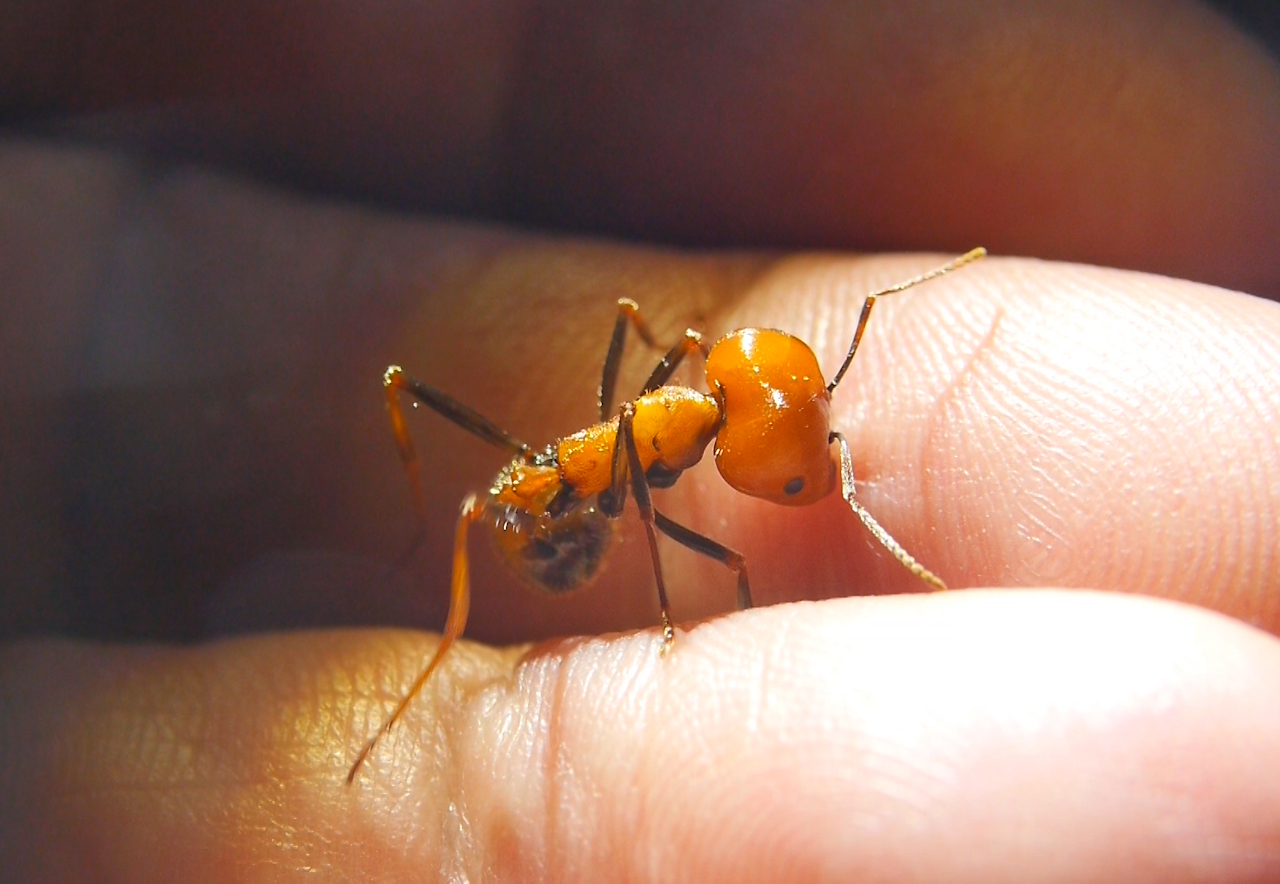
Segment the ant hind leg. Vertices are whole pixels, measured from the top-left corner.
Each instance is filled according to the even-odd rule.
[[[628,298],[622,298],[617,301],[618,313],[603,368],[602,378],[598,393],[599,418],[601,422],[607,421],[613,408],[613,402],[621,359],[623,353],[627,326],[630,324],[645,343],[653,349],[661,349],[647,323],[640,313],[638,303]]]
[[[469,611],[470,593],[469,560],[467,541],[470,526],[484,514],[484,505],[478,502],[476,494],[470,494],[463,500],[456,530],[451,587],[450,607],[441,640],[427,666],[423,669],[387,720],[366,744],[355,760],[347,776],[347,784],[351,785],[360,768],[382,737],[389,733],[410,703],[420,691],[464,631]]]

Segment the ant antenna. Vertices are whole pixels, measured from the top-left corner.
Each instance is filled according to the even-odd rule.
[[[902,291],[950,272],[986,256],[987,252],[985,248],[980,247],[972,250],[946,264],[913,278],[868,295],[864,303],[851,345],[841,367],[827,387],[829,394],[835,390],[850,366],[863,335],[872,308],[878,297]]]

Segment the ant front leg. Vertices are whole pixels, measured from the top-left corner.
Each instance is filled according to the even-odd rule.
[[[677,523],[655,510],[656,527],[666,535],[687,548],[718,561],[737,574],[738,610],[750,609],[753,605],[751,596],[745,558],[742,554],[682,525]]]
[[[939,591],[947,589],[946,583],[922,565],[893,538],[855,498],[855,487],[852,458],[847,442],[840,433],[832,432],[829,439],[838,443],[840,454],[841,491],[843,498],[876,539],[910,572]]]
[[[662,653],[666,654],[674,640],[674,631],[669,612],[669,606],[657,543],[655,526],[656,518],[648,484],[635,442],[633,425],[635,414],[634,402],[627,402],[621,405],[618,434],[615,444],[613,483],[614,487],[610,489],[610,497],[620,502],[625,499],[626,473],[630,474],[630,483],[646,532],[657,586],[663,629]],[[618,467],[621,460],[619,451],[625,451],[627,468],[625,472]]]
[[[662,349],[640,312],[638,304],[633,300],[624,298],[618,301],[619,313],[615,325],[603,369],[601,382],[598,392],[599,418],[601,422],[608,420],[612,409],[627,327],[629,323],[648,346],[654,349]],[[700,334],[688,328],[683,338],[666,355],[651,375],[641,394],[650,392],[666,382],[686,355],[695,348],[701,349],[705,357],[707,351]]]
[[[620,409],[618,437],[615,443],[612,486],[608,494],[609,500],[617,505],[614,516],[620,513],[627,493],[628,477],[646,532],[658,591],[664,635],[662,653],[666,653],[674,641],[674,631],[669,612],[669,605],[657,542],[656,531],[660,531],[691,550],[719,561],[737,574],[738,608],[742,610],[753,606],[745,557],[736,551],[677,523],[656,510],[652,502],[649,485],[639,455],[634,436],[635,405],[628,401]]]
[[[695,349],[699,350],[705,360],[709,353],[700,333],[692,329],[686,329],[684,336],[666,355],[654,370],[642,390],[640,396],[652,392],[665,384],[669,380],[685,357]]]

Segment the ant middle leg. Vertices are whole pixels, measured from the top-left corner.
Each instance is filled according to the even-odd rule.
[[[665,384],[671,377],[686,356],[696,349],[702,353],[704,360],[709,355],[709,351],[700,333],[692,329],[687,329],[679,342],[667,353],[654,370],[642,390],[640,396],[652,392]]]
[[[670,617],[668,600],[658,546],[656,532],[660,531],[688,548],[721,562],[737,574],[738,606],[740,610],[753,607],[745,558],[738,552],[679,524],[657,511],[653,505],[649,486],[639,455],[634,435],[635,406],[633,402],[626,402],[620,408],[618,437],[615,443],[612,486],[608,493],[609,499],[618,504],[612,516],[620,514],[629,483],[645,527],[658,592],[663,629],[662,653],[666,653],[674,641],[674,628]]]
[[[840,468],[842,497],[876,539],[910,572],[937,590],[946,590],[947,586],[942,580],[922,565],[901,546],[875,519],[855,497],[855,487],[852,458],[845,438],[839,432],[831,432],[830,440],[838,443],[840,454]]]
[[[655,510],[656,527],[666,535],[687,548],[718,561],[737,574],[738,610],[744,610],[753,607],[745,557],[740,553],[714,540],[675,522],[660,512]]]

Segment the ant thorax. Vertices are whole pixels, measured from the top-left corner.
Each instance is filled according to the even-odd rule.
[[[637,397],[628,404],[633,414],[634,439],[638,457],[650,485],[659,488],[670,487],[683,471],[697,464],[722,421],[719,406],[711,396],[681,385],[666,385]],[[558,440],[555,449],[562,479],[583,498],[608,492],[613,484],[613,464],[618,441],[619,418],[615,417]]]

